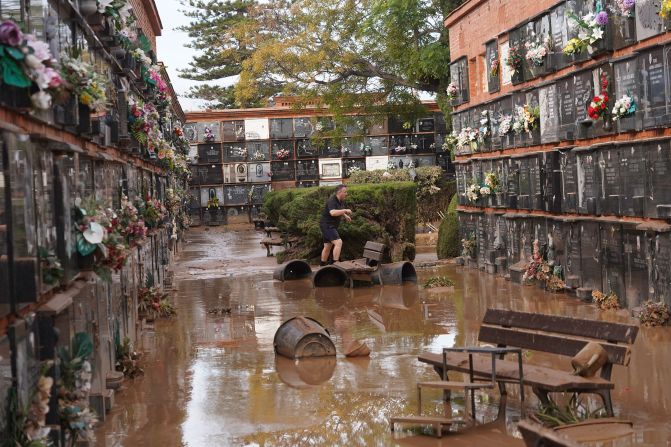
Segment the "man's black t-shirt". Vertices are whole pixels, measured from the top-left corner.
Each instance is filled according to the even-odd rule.
[[[343,203],[339,201],[335,195],[332,195],[327,201],[321,216],[320,224],[328,226],[337,228],[340,224],[341,216],[334,217],[330,215],[330,210],[338,210],[343,209]]]

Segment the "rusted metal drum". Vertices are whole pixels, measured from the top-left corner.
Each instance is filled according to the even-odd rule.
[[[277,329],[274,339],[274,346],[276,353],[286,357],[296,359],[300,358],[313,357],[336,356],[336,350],[328,332],[322,324],[311,318],[303,316],[297,316],[286,321]]]
[[[274,271],[273,278],[280,281],[296,280],[310,277],[312,273],[310,265],[304,260],[292,260],[278,266]]]
[[[314,287],[338,287],[348,286],[350,282],[349,276],[345,270],[340,267],[333,265],[329,265],[319,268],[314,274],[312,280]]]
[[[417,282],[417,275],[413,264],[407,260],[389,264],[381,264],[378,269],[373,275],[373,284],[390,285],[401,285],[405,282]]]

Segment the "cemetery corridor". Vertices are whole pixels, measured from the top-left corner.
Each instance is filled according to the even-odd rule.
[[[308,281],[278,282],[271,278],[276,259],[267,257],[259,244],[262,234],[247,229],[213,228],[208,231],[202,228],[190,229],[175,265],[174,298],[178,315],[170,320],[160,320],[142,338],[144,376],[126,381],[103,425],[97,430],[97,446],[191,446],[262,445],[270,446],[329,445],[383,446],[390,445],[443,445],[440,440],[411,431],[389,432],[388,417],[416,412],[416,381],[436,379],[433,369],[417,361],[417,353],[446,346],[475,344],[479,325],[486,308],[495,306],[518,310],[586,318],[626,320],[623,314],[601,313],[573,297],[546,293],[534,287],[525,287],[470,269],[448,266],[418,270],[420,283],[433,275],[447,275],[457,283],[453,291],[432,292],[415,285],[346,289],[313,289]],[[670,439],[671,392],[664,378],[671,365],[671,330],[641,328],[629,368],[615,368],[613,380],[618,384],[613,395],[616,414],[635,423],[635,445],[666,446]],[[283,321],[300,314],[315,318],[328,328],[340,355],[349,339],[363,339],[372,350],[370,358],[345,359],[342,355],[307,365],[274,355],[273,336]],[[492,421],[496,411],[496,396],[479,404],[479,415]],[[563,362],[533,354],[527,360],[569,369],[568,358]],[[439,394],[434,394],[424,404],[427,412],[442,412]],[[508,431],[514,431],[517,404],[509,404]],[[457,398],[453,410],[460,410],[463,402]],[[517,400],[516,390],[510,389],[513,402]]]

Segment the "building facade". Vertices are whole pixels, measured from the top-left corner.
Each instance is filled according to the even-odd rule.
[[[535,267],[547,265],[550,273],[535,280],[547,287],[564,289],[590,300],[592,291],[616,294],[621,306],[633,307],[648,299],[671,303],[669,264],[671,257],[669,170],[671,166],[671,40],[659,1],[641,0],[630,2],[595,0],[541,1],[468,0],[445,20],[450,33],[453,116],[461,234],[465,243],[464,255],[469,265],[519,281],[533,275]],[[537,246],[538,262],[530,262]]]
[[[279,97],[273,107],[250,109],[191,112],[187,113],[186,135],[191,144],[190,160],[192,173],[191,194],[193,201],[191,209],[193,223],[214,224],[225,223],[229,217],[258,212],[265,193],[273,189],[345,184],[353,170],[366,170],[440,165],[446,170],[451,169],[449,155],[443,147],[446,130],[444,117],[435,103],[427,103],[428,116],[410,122],[394,116],[374,118],[354,117],[336,138],[327,136],[336,132],[334,122],[326,111],[311,107],[297,110],[291,99]]]

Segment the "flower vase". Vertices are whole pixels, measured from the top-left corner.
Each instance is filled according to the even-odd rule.
[[[91,271],[94,269],[95,261],[95,255],[91,254],[84,256],[78,254],[77,260],[79,271]]]
[[[470,144],[469,145],[471,152],[475,153],[476,151],[477,153],[478,146],[477,142],[473,141],[468,143]]]

